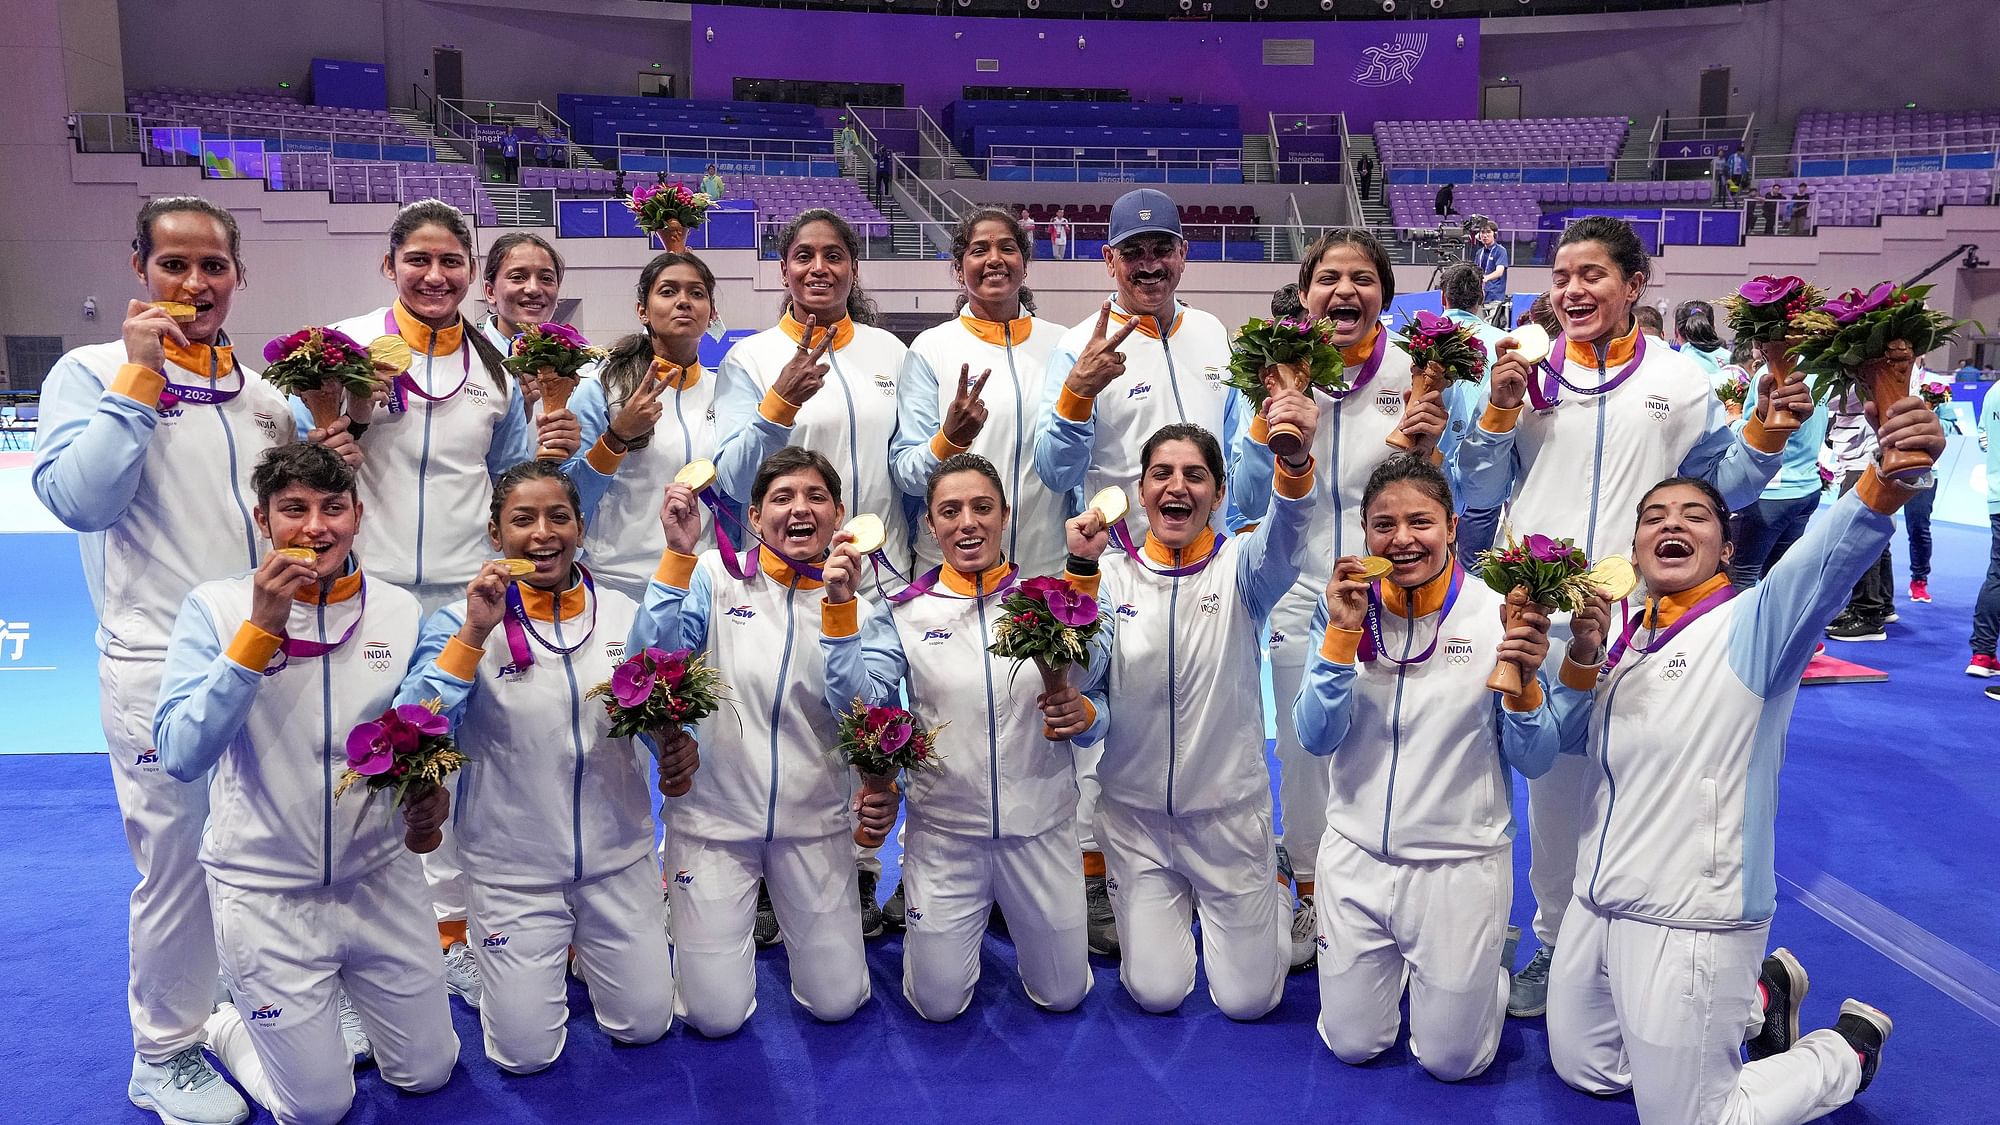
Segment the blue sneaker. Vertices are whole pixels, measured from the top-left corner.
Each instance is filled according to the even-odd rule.
[[[199,1044],[182,1050],[161,1064],[148,1064],[135,1055],[127,1095],[132,1104],[157,1114],[165,1125],[239,1125],[248,1119],[250,1110],[242,1097],[207,1060]]]
[[[1527,965],[1513,974],[1507,1011],[1508,1015],[1515,1018],[1531,1018],[1544,1015],[1547,1007],[1548,978],[1554,946],[1543,945],[1536,952]]]

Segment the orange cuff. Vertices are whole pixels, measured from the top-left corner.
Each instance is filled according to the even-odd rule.
[[[441,948],[448,953],[453,944],[468,944],[468,921],[463,919],[452,921],[438,921],[437,926]]]
[[[690,588],[691,580],[697,560],[695,556],[680,553],[668,547],[663,553],[654,578],[666,585],[685,590]]]
[[[930,448],[933,454],[941,461],[945,460],[955,455],[966,452],[969,447],[955,444],[941,431],[931,439]]]
[[[798,413],[801,407],[778,395],[775,390],[767,391],[759,407],[759,413],[768,420],[787,427],[794,425]]]
[[[860,604],[858,597],[842,603],[822,601],[822,632],[826,637],[843,638],[855,636],[859,631],[858,611]]]
[[[1301,473],[1294,475],[1282,461],[1277,462],[1274,483],[1274,488],[1278,495],[1286,499],[1295,500],[1303,499],[1310,494],[1313,477],[1313,462],[1309,456],[1306,469]]]
[[[1759,412],[1753,411],[1747,415],[1742,431],[1742,437],[1745,443],[1753,449],[1766,454],[1775,454],[1783,450],[1789,437],[1788,433],[1769,429]]]
[[[1479,427],[1493,434],[1509,433],[1515,428],[1523,407],[1503,408],[1495,406],[1489,402],[1483,412],[1479,423]]]
[[[1324,636],[1319,650],[1322,657],[1333,663],[1352,665],[1356,663],[1359,644],[1363,635],[1360,630],[1351,630],[1329,625]]]
[[[165,389],[167,381],[163,374],[140,365],[128,363],[121,365],[108,389],[112,393],[122,395],[151,408],[157,408],[161,394]]]
[[[1056,404],[1056,411],[1061,417],[1074,422],[1086,422],[1091,419],[1094,408],[1094,399],[1080,395],[1066,385],[1061,388]]]
[[[1577,663],[1565,656],[1559,675],[1560,682],[1566,687],[1579,692],[1589,692],[1594,690],[1601,672],[1602,664],[1586,666]]]
[[[1106,873],[1106,865],[1102,851],[1087,851],[1082,854],[1082,864],[1083,872],[1086,877],[1103,877]]]
[[[283,639],[246,620],[239,628],[226,653],[229,658],[249,671],[261,673],[276,655],[283,643]]]
[[[606,476],[614,475],[621,465],[624,454],[613,452],[601,436],[586,454],[586,462],[592,469]]]
[[[1262,445],[1268,445],[1269,439],[1269,424],[1261,414],[1255,414],[1252,419],[1249,431],[1250,436],[1253,441]]]
[[[455,635],[448,640],[444,649],[435,660],[439,670],[460,680],[471,681],[476,679],[477,669],[484,655],[483,649],[475,647]]]
[[[1087,696],[1081,698],[1086,708],[1088,716],[1086,730],[1091,726],[1095,725],[1098,713],[1096,707]]]
[[[1919,490],[1880,476],[1879,466],[1869,465],[1854,488],[1867,507],[1879,514],[1893,515]]]
[[[1502,696],[1503,707],[1510,712],[1523,713],[1533,712],[1541,707],[1544,701],[1544,694],[1538,677],[1524,675],[1524,690],[1517,696]]]
[[[1445,462],[1445,456],[1442,450],[1437,448],[1433,448],[1430,453],[1429,458],[1433,465],[1439,467],[1443,467]]]
[[[1063,576],[1067,584],[1076,592],[1094,598],[1098,596],[1102,575],[1101,573],[1085,576],[1066,571]]]

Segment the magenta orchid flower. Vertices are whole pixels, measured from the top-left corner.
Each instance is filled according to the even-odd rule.
[[[369,721],[357,725],[348,736],[345,749],[349,768],[362,776],[373,776],[386,773],[394,762],[394,755],[384,726],[381,722]]]
[[[1045,595],[1045,603],[1057,621],[1067,626],[1080,627],[1087,625],[1098,618],[1098,606],[1095,598],[1075,591],[1065,586]]]
[[[889,724],[882,732],[879,747],[880,751],[885,754],[892,754],[904,747],[910,741],[913,731],[913,724],[906,718]]]
[[[1524,545],[1530,557],[1540,562],[1557,562],[1567,557],[1570,552],[1569,546],[1565,543],[1544,535],[1530,534],[1524,541]]]
[[[579,349],[588,347],[588,341],[571,325],[552,322],[546,322],[537,326],[541,334],[559,341],[568,346]]]
[[[615,701],[620,707],[633,708],[641,706],[652,694],[657,678],[644,657],[626,660],[615,669],[612,678],[612,693]]]
[[[310,339],[311,329],[302,329],[294,333],[271,340],[264,347],[263,356],[266,363],[277,363],[290,355]]]
[[[1781,304],[1802,288],[1805,282],[1796,276],[1761,275],[1739,287],[1738,296],[1752,306],[1767,306]]]
[[[1825,302],[1821,308],[1838,323],[1844,325],[1853,323],[1888,304],[1895,288],[1892,283],[1882,282],[1864,295],[1857,289],[1851,289],[1840,295]]]

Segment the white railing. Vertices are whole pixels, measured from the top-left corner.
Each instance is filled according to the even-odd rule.
[[[1338,131],[1341,175],[1348,208],[1347,213],[1352,222],[1358,225],[1363,223],[1363,201],[1360,195],[1357,176],[1354,169],[1350,138],[1344,113],[1335,114],[1338,120]]]
[[[615,136],[619,155],[665,156],[672,155],[692,156],[712,160],[748,161],[786,159],[795,161],[816,159],[833,160],[839,156],[834,140],[708,137],[696,134],[620,133]]]
[[[899,203],[894,188],[901,188],[907,201],[914,204],[925,217],[916,224],[925,244],[948,254],[953,230],[959,218],[959,211],[910,166],[903,154],[888,149],[891,159],[891,183],[890,200]],[[863,107],[847,106],[846,111],[850,121],[855,127],[861,153],[871,166],[866,174],[870,185],[874,183],[873,159],[875,154],[884,150],[884,143],[861,111],[871,111],[879,126],[887,121],[886,112],[900,107]]]
[[[1305,225],[1294,193],[1288,193],[1286,202],[1289,225],[1287,232],[1291,253],[1290,260],[1302,260],[1306,248]],[[1356,226],[1360,224],[1358,208],[1354,213]]]

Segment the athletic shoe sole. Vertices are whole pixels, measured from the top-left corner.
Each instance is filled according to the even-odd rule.
[[[1873,642],[1886,640],[1886,633],[1880,630],[1870,632],[1847,634],[1827,633],[1829,639],[1846,642]]]
[[[1765,1017],[1767,1021],[1775,1017],[1782,1017],[1785,1027],[1784,1046],[1779,1050],[1787,1050],[1800,1039],[1799,1014],[1810,987],[1809,975],[1797,958],[1786,948],[1780,947],[1769,954],[1767,959],[1780,962],[1790,983],[1785,1004],[1780,1011],[1767,1010]],[[1780,1053],[1774,1051],[1764,1054],[1752,1053],[1752,1061]]]
[[[142,1090],[133,1089],[128,1085],[128,1099],[134,1106],[157,1115],[163,1125],[208,1125],[208,1123],[196,1122],[174,1116],[159,1108],[149,1094]],[[231,1118],[227,1125],[241,1125],[249,1120],[250,1112],[247,1107],[240,1115]]]
[[[1969,676],[1984,678],[1993,677],[2000,674],[2000,670],[1972,664],[1966,667],[1965,674]]]

